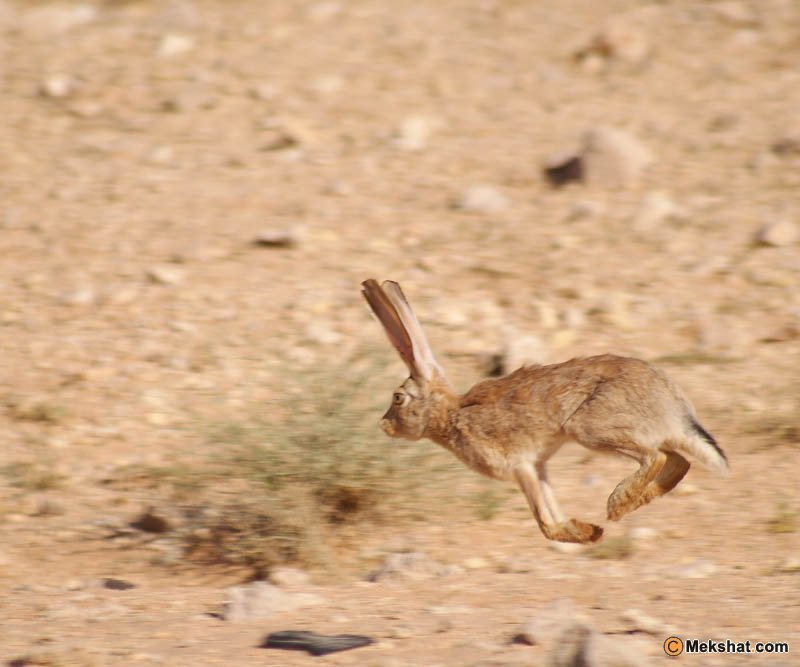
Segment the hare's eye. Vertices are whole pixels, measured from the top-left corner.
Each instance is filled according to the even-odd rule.
[[[393,396],[393,403],[396,405],[402,405],[405,399],[405,395],[404,394],[400,392],[396,392]]]

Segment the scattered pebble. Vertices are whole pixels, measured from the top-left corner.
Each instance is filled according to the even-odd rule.
[[[159,534],[167,532],[172,529],[171,523],[164,517],[157,513],[152,508],[145,511],[129,523],[131,527],[148,533]]]
[[[717,566],[711,561],[703,559],[698,559],[687,564],[674,569],[673,575],[681,578],[694,579],[705,578],[713,574],[717,571]]]
[[[68,292],[63,295],[60,300],[63,304],[73,306],[88,306],[94,304],[96,300],[96,295],[94,290],[88,286],[83,288],[79,288]]]
[[[446,576],[462,570],[456,566],[447,566],[431,559],[424,552],[407,552],[405,553],[395,553],[387,555],[383,563],[379,568],[368,575],[367,580],[373,582],[397,580],[416,580]]]
[[[48,77],[42,82],[40,90],[42,95],[54,99],[60,99],[68,97],[75,90],[75,82],[73,78],[65,74],[55,74]]]
[[[546,161],[544,167],[545,176],[551,184],[557,187],[570,182],[579,181],[595,186],[611,188],[629,188],[638,184],[645,172],[655,161],[653,152],[631,133],[617,128],[599,126],[587,130],[582,137],[581,147],[576,151],[562,151]]]
[[[616,60],[633,65],[641,64],[648,56],[651,49],[648,38],[642,30],[624,21],[618,20],[611,22],[601,31],[593,36],[588,45],[577,52],[576,57],[578,61],[587,66],[590,70],[596,67],[597,60],[607,61]]]
[[[778,568],[780,572],[793,574],[796,573],[800,573],[800,557],[794,556],[788,558],[781,563]]]
[[[157,48],[157,54],[162,57],[173,57],[191,51],[195,46],[195,40],[189,36],[181,34],[170,33],[162,37]]]
[[[128,581],[122,579],[114,578],[106,578],[102,580],[103,587],[107,589],[119,591],[123,591],[132,589],[137,587],[136,585]]]
[[[300,230],[295,226],[290,228],[274,229],[266,229],[257,234],[253,241],[255,245],[274,248],[294,248],[300,243]]]
[[[411,116],[402,121],[395,132],[394,141],[395,146],[401,150],[409,152],[416,152],[424,150],[427,146],[428,142],[433,130],[433,124],[430,118],[422,116]]]
[[[617,128],[598,126],[584,132],[581,154],[585,179],[588,184],[607,187],[632,187],[640,181],[646,169],[655,161],[653,153],[633,134]]]
[[[471,557],[463,560],[463,567],[467,570],[476,570],[488,568],[490,564],[487,560],[481,557]]]
[[[503,193],[493,186],[487,185],[475,185],[465,190],[460,197],[457,203],[457,207],[465,211],[477,213],[489,214],[501,212],[509,207],[509,200]]]
[[[180,283],[184,280],[185,274],[184,270],[179,267],[170,265],[160,265],[149,268],[147,272],[147,276],[152,282],[163,285],[175,285]]]
[[[283,566],[273,568],[269,574],[269,582],[279,587],[289,588],[305,586],[310,582],[310,577],[308,573],[297,568]]]
[[[680,216],[680,210],[676,203],[665,193],[660,191],[653,191],[646,194],[632,220],[632,228],[638,232],[648,232],[658,227],[661,223]]]
[[[543,607],[536,615],[521,626],[513,638],[513,642],[531,645],[545,645],[551,642],[566,629],[579,622],[585,620],[583,616],[579,615],[571,599],[561,598]]]
[[[800,241],[800,227],[791,220],[783,218],[764,225],[757,233],[755,237],[756,243],[760,245],[778,247],[783,247],[792,245]]]
[[[672,626],[664,623],[653,617],[648,615],[637,609],[632,608],[623,611],[622,616],[623,620],[630,625],[632,629],[656,636],[670,636],[676,634],[677,630]]]

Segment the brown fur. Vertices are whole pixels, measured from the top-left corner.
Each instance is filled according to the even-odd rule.
[[[641,467],[617,486],[608,499],[608,518],[615,520],[671,490],[683,478],[691,464],[681,455],[687,453],[720,470],[728,468],[724,454],[696,421],[691,404],[678,387],[663,372],[641,360],[610,355],[574,359],[554,365],[524,367],[503,378],[482,381],[462,395],[455,394],[435,360],[421,328],[397,283],[363,282],[365,296],[387,332],[390,341],[409,368],[410,376],[395,392],[391,406],[382,419],[382,428],[391,436],[416,440],[425,437],[443,446],[476,472],[495,479],[515,481],[525,494],[542,533],[549,539],[572,542],[594,542],[602,536],[602,527],[563,517],[547,479],[546,462],[565,442],[572,440],[592,450],[619,454],[635,459]]]

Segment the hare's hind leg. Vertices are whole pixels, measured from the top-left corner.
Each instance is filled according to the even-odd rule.
[[[518,465],[514,470],[515,476],[528,501],[529,505],[543,535],[548,539],[555,541],[585,543],[597,541],[603,535],[603,530],[598,526],[573,519],[565,521],[559,519],[561,515],[556,504],[554,506],[559,518],[554,516],[547,502],[544,489],[537,471],[530,463],[525,462]],[[552,495],[549,485],[545,482],[548,492]]]
[[[682,456],[676,452],[668,451],[664,452],[666,459],[663,466],[654,479],[646,485],[641,494],[626,507],[626,512],[630,512],[669,492],[683,479],[690,467],[690,463]]]
[[[657,479],[667,462],[667,454],[661,451],[656,451],[643,454],[639,457],[640,466],[638,470],[618,484],[608,499],[607,506],[607,514],[609,519],[617,521],[626,514],[652,499],[642,500],[648,486]]]

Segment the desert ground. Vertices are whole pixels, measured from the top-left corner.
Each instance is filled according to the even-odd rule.
[[[372,665],[384,667],[661,664],[800,665],[800,5],[794,0],[527,1],[251,0],[48,2],[0,0],[0,423],[0,663],[10,665]],[[550,363],[608,351],[656,363],[681,385],[730,459],[731,475],[723,478],[695,464],[677,490],[615,523],[605,520],[605,499],[633,464],[567,445],[552,462],[556,493],[569,515],[606,527],[598,546],[561,547],[543,539],[518,489],[476,476],[431,442],[390,441],[377,424],[406,371],[360,296],[360,283],[370,277],[401,282],[447,372],[458,388],[525,363]],[[292,629],[370,636],[374,644],[322,657],[258,647],[269,632]],[[669,637],[789,643],[785,655],[665,655],[661,645]],[[270,580],[284,603],[232,613],[233,588]],[[563,657],[571,627],[587,627],[602,652]],[[582,167],[568,179],[551,169],[572,156]],[[526,624],[540,628],[528,642],[512,641]],[[541,629],[564,615],[566,632]]]

